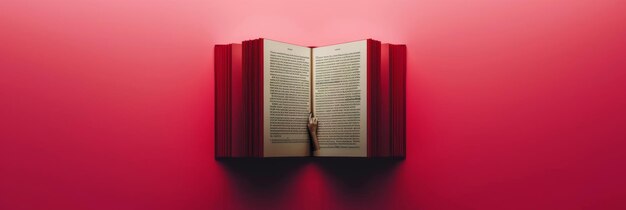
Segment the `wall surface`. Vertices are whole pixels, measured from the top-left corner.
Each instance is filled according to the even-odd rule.
[[[512,1],[490,0],[468,1],[342,1],[338,0],[292,1],[225,1],[107,0],[85,1],[72,0],[46,1],[3,0],[0,4],[0,209],[384,209],[626,209],[626,180],[626,4],[622,1]],[[324,45],[368,38],[408,45],[407,158],[401,162],[345,160],[339,159],[218,162],[213,159],[213,45],[240,41],[260,37],[307,45]]]

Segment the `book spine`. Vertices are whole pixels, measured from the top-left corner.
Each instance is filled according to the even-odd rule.
[[[368,142],[367,143],[368,157],[379,157],[381,152],[380,151],[379,126],[380,123],[378,114],[379,112],[379,91],[380,69],[380,47],[381,43],[379,41],[368,39],[367,42],[367,138]]]
[[[392,156],[402,158],[406,157],[406,45],[390,45],[390,63],[391,93],[392,105],[391,103],[392,142],[394,146],[392,148]]]
[[[244,41],[242,46],[243,56],[242,54],[243,66],[242,72],[243,82],[242,86],[244,113],[243,111],[244,119],[244,125],[242,129],[243,135],[242,147],[241,149],[242,157],[246,157],[250,156],[250,150],[251,128],[252,118],[251,101],[252,103],[250,90],[252,89],[251,84],[251,64],[250,60],[251,58],[250,54],[251,50],[251,41]]]
[[[243,104],[242,108],[243,112],[243,118],[242,141],[243,148],[242,153],[242,157],[263,157],[263,91],[264,87],[263,80],[263,39],[252,40],[244,41],[242,45],[242,86]]]
[[[374,157],[374,147],[375,143],[374,136],[374,120],[373,113],[375,113],[373,107],[374,103],[373,102],[373,89],[374,91],[373,82],[373,58],[374,56],[372,55],[373,51],[372,47],[373,45],[373,40],[369,39],[367,41],[367,101],[366,99],[367,107],[367,157]]]
[[[215,132],[215,157],[217,158],[230,157],[231,142],[230,135],[230,117],[228,114],[230,111],[229,103],[230,105],[230,62],[231,58],[230,49],[230,45],[216,45],[214,49],[214,60],[215,100],[215,112],[214,116]]]
[[[389,157],[391,154],[391,149],[392,139],[390,134],[391,122],[391,114],[390,107],[391,103],[390,84],[390,76],[389,53],[389,44],[381,44],[379,52],[380,52],[380,67],[378,85],[377,92],[378,90],[378,110],[377,110],[379,126],[378,127],[378,141],[377,148],[379,157]]]
[[[231,44],[231,58],[230,67],[231,71],[230,78],[230,112],[229,112],[231,119],[230,129],[231,141],[229,151],[231,152],[230,157],[241,157],[242,155],[241,148],[243,139],[243,135],[241,131],[243,127],[244,118],[243,117],[243,93],[242,84],[243,86],[242,77],[242,48],[240,44]]]
[[[257,50],[258,54],[257,58],[258,60],[257,65],[257,72],[259,73],[259,77],[257,79],[259,83],[257,88],[259,104],[257,108],[258,114],[258,118],[257,123],[259,127],[257,144],[256,151],[256,157],[263,157],[264,141],[264,90],[265,86],[264,81],[264,39],[257,39],[258,46]]]
[[[252,57],[253,79],[253,83],[254,89],[252,90],[254,97],[253,105],[254,113],[253,111],[254,116],[253,121],[254,125],[253,136],[253,144],[251,156],[254,157],[262,157],[263,137],[263,88],[264,90],[263,83],[263,39],[258,39],[253,41],[252,50]]]
[[[215,144],[214,146],[215,158],[219,158],[223,157],[221,148],[223,144],[221,137],[222,133],[221,129],[222,127],[218,123],[221,118],[219,113],[220,109],[221,97],[221,93],[220,91],[221,85],[219,81],[223,70],[220,63],[222,50],[221,45],[216,45],[214,48],[214,105],[215,103],[214,110],[214,138]]]

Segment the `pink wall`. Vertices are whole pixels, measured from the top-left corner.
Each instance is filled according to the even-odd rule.
[[[626,5],[621,1],[378,1],[374,2],[327,0],[297,2],[228,0],[221,2],[197,1],[23,1],[5,0],[0,3],[0,209],[175,209],[316,208],[489,209],[622,209],[626,208],[626,67]],[[212,45],[219,43],[238,42],[258,36],[307,45],[321,45],[367,38],[408,45],[407,159],[402,162],[323,160],[280,160],[276,162],[221,163],[213,160],[213,98]]]

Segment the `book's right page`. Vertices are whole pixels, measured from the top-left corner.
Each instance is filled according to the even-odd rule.
[[[367,40],[352,42],[315,48],[313,50],[313,113],[319,119],[318,129],[318,138],[320,146],[318,156],[367,157]]]

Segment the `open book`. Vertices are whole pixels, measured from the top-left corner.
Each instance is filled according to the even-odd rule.
[[[405,157],[405,99],[406,45],[382,44],[378,41],[370,39],[320,47],[307,47],[265,39],[256,39],[237,44],[215,45],[215,153],[217,158],[232,157],[287,157],[312,156],[311,142],[307,127],[309,112],[319,119],[318,136],[320,149],[313,155],[329,157]]]

